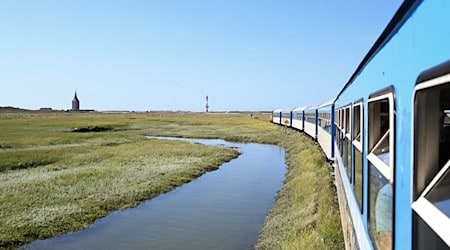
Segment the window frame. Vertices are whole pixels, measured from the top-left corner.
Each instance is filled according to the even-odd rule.
[[[450,235],[447,233],[450,232],[450,218],[427,199],[425,197],[443,176],[450,167],[450,160],[448,160],[446,164],[442,167],[422,192],[418,196],[415,200],[415,191],[411,192],[413,197],[411,197],[412,202],[411,206],[413,210],[441,239],[448,245],[450,245]],[[446,84],[450,84],[450,72],[424,81],[417,84],[413,91],[412,106],[412,116],[414,120],[416,112],[415,107],[416,94],[420,91]],[[413,164],[411,180],[413,180],[412,186],[415,187],[415,175],[416,163],[414,157],[416,153],[415,145],[416,141],[415,134],[415,120],[412,124],[412,152],[411,156]],[[420,82],[420,75],[418,80]]]
[[[353,152],[352,135],[353,129],[352,114],[352,105],[351,103],[345,106],[345,120],[346,126],[344,131],[344,135],[346,142],[347,140],[346,146],[348,147],[344,150],[346,150],[347,174],[348,179],[351,184],[354,184],[354,178],[353,171],[354,173],[353,164]]]
[[[352,142],[352,121],[351,116],[352,104],[351,102],[344,105],[339,108],[341,125],[338,130],[339,134],[339,141],[338,145],[339,151],[346,174],[347,179],[351,185],[354,181],[353,171]]]
[[[346,111],[346,115],[345,120],[346,126],[344,131],[345,133],[345,137],[350,141],[352,140],[351,136],[352,132],[352,125],[353,125],[351,120],[352,110],[352,105],[350,104],[345,107]]]
[[[368,180],[366,184],[369,193],[366,199],[368,227],[373,223],[370,218],[371,212],[371,201],[370,190],[372,185],[370,180],[371,170],[371,163],[383,177],[387,179],[389,184],[392,185],[392,207],[391,216],[392,220],[391,243],[391,247],[394,248],[395,244],[395,233],[396,227],[395,220],[396,200],[395,175],[395,143],[395,91],[393,86],[391,85],[370,95],[367,101],[367,136],[365,141],[366,149],[366,158],[365,162],[367,165],[367,172]],[[389,103],[389,127],[385,134],[389,132],[389,157],[390,161],[388,166],[377,156],[373,152],[384,139],[385,135],[381,135],[380,139],[377,141],[369,151],[371,131],[370,130],[370,103],[387,99]],[[369,229],[368,232],[372,241],[374,241],[374,237]]]
[[[368,102],[368,109],[370,104],[371,103],[376,102],[384,99],[388,99],[389,103],[389,128],[387,132],[383,135],[381,137],[369,152],[369,147],[367,153],[367,160],[371,162],[385,178],[389,180],[389,183],[393,184],[394,180],[395,150],[395,142],[394,144],[395,136],[395,111],[394,94],[391,90],[390,92],[379,95],[373,97],[369,97]],[[389,133],[389,155],[390,161],[388,166],[377,156],[373,152],[381,142],[382,142],[386,135],[386,133]],[[368,131],[368,132],[370,136],[370,131]]]
[[[352,144],[353,146],[352,151],[353,155],[352,160],[353,170],[354,186],[353,188],[355,197],[359,204],[359,202],[356,191],[357,184],[356,181],[356,164],[355,160],[356,150],[358,150],[361,154],[362,159],[361,160],[361,184],[361,201],[359,205],[360,211],[362,214],[364,210],[364,183],[365,185],[364,178],[365,173],[364,168],[364,151],[363,147],[364,139],[364,109],[363,111],[364,105],[362,98],[353,103],[352,108],[352,116],[351,118],[353,122],[352,131],[352,137],[355,137],[354,133],[355,123],[355,108],[359,106],[359,114],[360,140],[355,139],[357,138],[352,138]]]
[[[357,138],[352,138],[352,142],[355,147],[360,151],[363,152],[363,136],[364,132],[363,128],[363,120],[364,122],[363,116],[364,112],[363,111],[364,104],[363,106],[363,101],[362,99],[357,101],[353,104],[353,112],[355,108],[359,106],[360,110],[360,127],[359,125],[360,129],[361,139],[359,140],[355,139]],[[354,124],[353,125],[353,137],[357,136],[355,135],[354,134]],[[353,117],[354,118],[355,112],[352,113]],[[354,119],[353,120],[354,123]]]

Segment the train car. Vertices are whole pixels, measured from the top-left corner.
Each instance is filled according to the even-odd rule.
[[[279,124],[281,125],[281,118],[282,116],[281,109],[276,109],[272,111],[272,123]]]
[[[335,144],[336,148],[335,161],[337,190],[341,208],[343,227],[354,229],[344,231],[347,248],[374,249],[449,249],[450,241],[450,175],[449,171],[450,145],[450,48],[450,0],[431,0],[429,1],[405,1],[336,98]]]
[[[421,1],[405,1],[334,100],[316,107],[294,109],[292,125],[318,140],[325,154],[329,149],[328,139],[331,143],[331,159],[334,155],[335,180],[345,241],[346,249],[450,249],[450,45],[450,0],[435,0]]]
[[[292,127],[298,130],[303,131],[304,129],[304,111],[307,107],[305,106],[303,107],[294,108],[292,111]]]
[[[315,140],[317,139],[317,108],[314,106],[309,106],[311,107],[307,107],[304,111],[304,132],[310,136]]]
[[[329,161],[334,160],[334,132],[335,134],[333,123],[334,125],[334,99],[317,106],[317,117],[316,121],[317,135],[317,140],[326,156]]]
[[[282,125],[289,127],[291,127],[292,119],[292,109],[283,109],[281,112],[282,115],[281,124]]]

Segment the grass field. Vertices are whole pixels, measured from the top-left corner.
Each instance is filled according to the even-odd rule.
[[[283,145],[286,151],[286,161],[288,169],[284,185],[278,193],[275,205],[268,216],[257,244],[257,249],[344,249],[344,244],[336,195],[328,163],[324,162],[324,157],[312,140],[292,130],[286,130],[283,136],[284,141]]]
[[[44,238],[86,227],[94,220],[118,209],[132,206],[189,181],[205,172],[216,168],[222,163],[236,157],[238,153],[232,149],[191,144],[179,141],[165,141],[146,139],[145,135],[205,138],[219,138],[231,141],[269,143],[286,147],[289,167],[285,186],[278,196],[275,207],[270,215],[262,233],[258,247],[293,248],[300,246],[324,246],[328,248],[343,246],[338,210],[334,200],[335,195],[326,166],[322,161],[318,148],[298,133],[290,135],[268,121],[268,115],[230,114],[166,113],[130,114],[72,113],[28,113],[0,113],[0,247],[16,246],[38,238]],[[278,219],[286,217],[286,228],[280,229],[272,219],[275,214]],[[307,186],[312,186],[305,192],[305,185],[293,184],[293,180],[302,182],[304,177],[309,181]],[[96,130],[99,127],[102,132],[79,133],[71,131]],[[283,202],[288,194],[294,195],[294,201]],[[304,228],[292,226],[307,221]],[[296,197],[296,193],[305,193],[302,199]],[[288,216],[293,211],[297,216]]]

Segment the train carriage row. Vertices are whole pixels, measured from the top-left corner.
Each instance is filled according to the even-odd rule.
[[[337,191],[343,227],[352,230],[343,230],[347,249],[449,249],[450,243],[450,19],[450,0],[430,0],[426,1],[405,1],[343,88],[334,99],[317,106],[304,106],[297,108],[273,110],[271,122],[301,131],[317,141],[326,156],[334,165]]]

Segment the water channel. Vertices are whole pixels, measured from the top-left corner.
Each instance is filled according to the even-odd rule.
[[[32,249],[251,249],[255,244],[267,214],[273,206],[275,193],[281,188],[286,170],[283,148],[271,145],[231,143],[221,140],[185,139],[191,142],[212,145],[219,145],[236,148],[242,153],[239,157],[222,165],[219,169],[205,174],[193,181],[141,204],[137,207],[114,212],[107,216],[94,222],[91,226],[86,229],[45,240],[36,240],[25,248]]]

